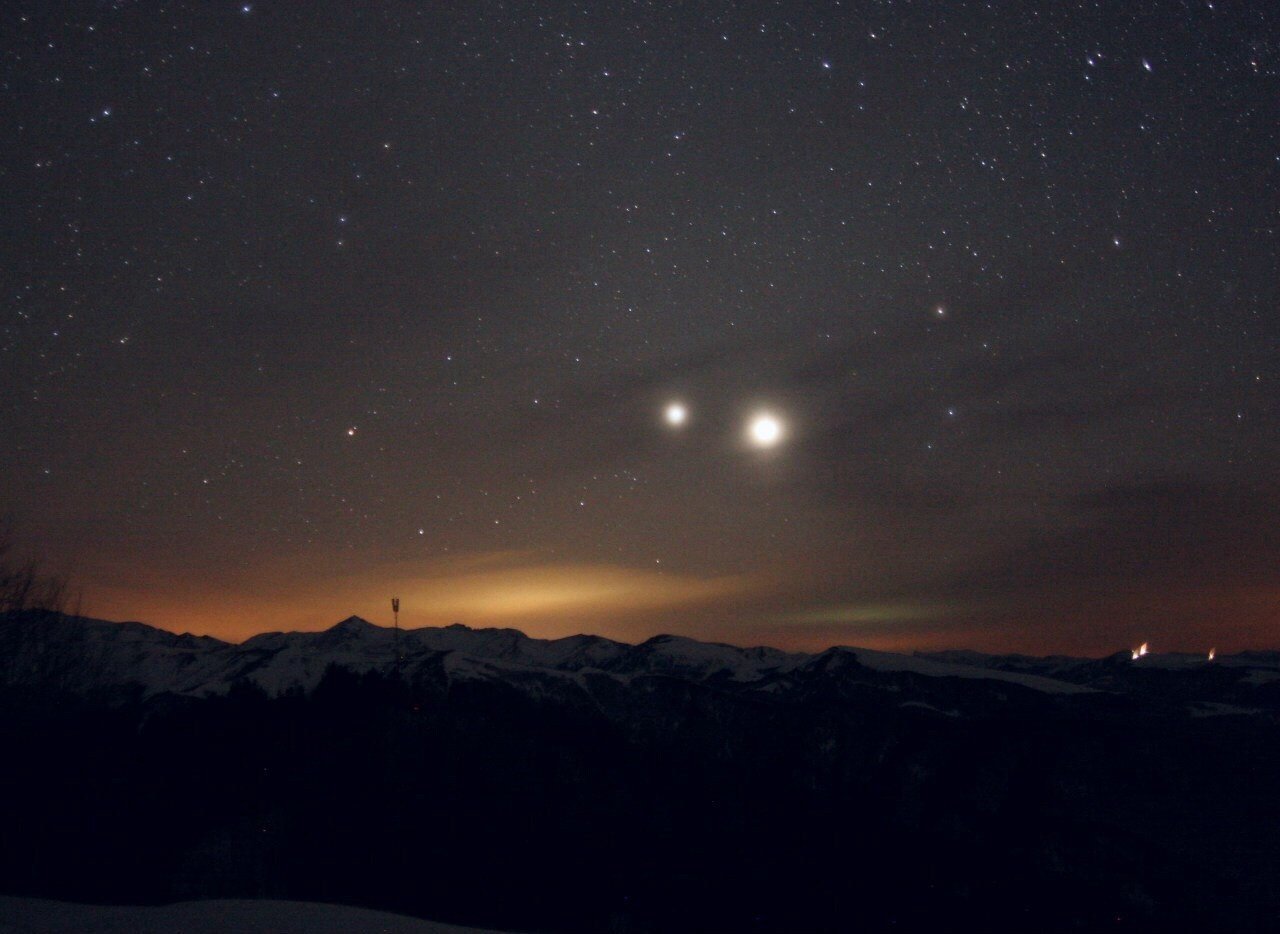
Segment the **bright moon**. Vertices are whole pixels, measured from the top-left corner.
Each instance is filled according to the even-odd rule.
[[[749,432],[752,442],[759,447],[770,447],[774,445],[782,438],[782,423],[775,417],[768,414],[762,414],[754,417],[749,425]]]
[[[682,404],[674,401],[665,408],[665,419],[668,424],[672,426],[681,426],[686,422],[688,413],[686,407]]]

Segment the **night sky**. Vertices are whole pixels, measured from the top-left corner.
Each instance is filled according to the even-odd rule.
[[[808,649],[839,643],[899,649],[946,647],[1101,654],[1149,639],[1155,650],[1280,645],[1280,294],[1280,6],[1270,2],[786,3],[65,2],[15,0],[0,11],[0,184],[0,502],[21,544],[82,586],[86,613],[239,639],[261,630],[322,628],[353,612],[389,625],[391,595],[402,597],[401,625],[510,625],[543,637],[587,631],[635,641],[659,632]]]

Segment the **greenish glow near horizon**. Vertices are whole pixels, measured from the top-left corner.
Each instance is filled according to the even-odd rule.
[[[842,624],[912,622],[937,619],[954,612],[957,608],[936,604],[886,603],[870,603],[866,604],[849,604],[818,607],[783,616],[780,621],[787,623],[810,624]]]

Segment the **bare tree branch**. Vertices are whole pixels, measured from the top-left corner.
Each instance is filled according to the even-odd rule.
[[[0,614],[4,614],[32,610],[63,612],[69,596],[69,582],[63,575],[45,573],[35,559],[20,560],[16,555],[15,538],[12,521],[0,519]]]

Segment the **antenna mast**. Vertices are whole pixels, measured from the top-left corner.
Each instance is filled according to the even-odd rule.
[[[395,655],[395,671],[397,683],[400,679],[400,674],[401,658],[399,644],[399,635],[398,616],[400,605],[400,601],[398,597],[393,597],[391,601],[393,613],[394,626],[393,647]]]

